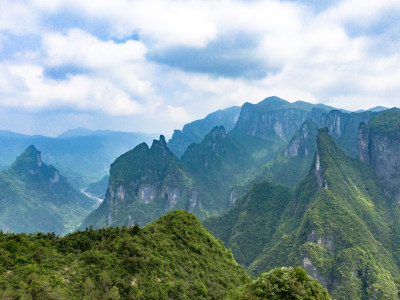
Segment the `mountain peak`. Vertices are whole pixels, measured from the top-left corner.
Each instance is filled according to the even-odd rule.
[[[151,145],[151,150],[160,149],[165,157],[170,151],[167,145],[164,135],[160,135],[160,136],[159,140],[153,140],[152,147]]]
[[[218,135],[218,137],[225,138],[226,136],[226,132],[224,126],[215,126],[208,135],[213,137],[215,139]]]
[[[41,153],[34,145],[29,145],[26,150],[17,158],[16,162],[20,161],[22,163],[28,164],[34,166],[40,167],[42,166]]]

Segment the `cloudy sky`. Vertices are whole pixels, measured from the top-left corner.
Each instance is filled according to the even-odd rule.
[[[170,135],[173,129],[218,109],[241,104],[246,101],[255,103],[273,94],[290,101],[300,100],[354,110],[381,105],[391,107],[400,105],[400,0],[281,1],[273,0],[80,0],[0,0],[0,128],[26,133],[56,135],[69,128],[81,127],[133,131],[158,132]]]

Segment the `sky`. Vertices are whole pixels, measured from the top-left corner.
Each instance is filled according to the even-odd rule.
[[[313,0],[291,1],[265,0],[12,0],[0,0],[0,129],[32,134],[55,136],[68,129],[78,127],[159,133],[169,136],[187,122],[202,118],[210,112],[246,102],[256,103],[270,96],[277,96],[292,102],[298,100],[329,105],[350,110],[366,109],[377,106],[400,107],[400,0]]]

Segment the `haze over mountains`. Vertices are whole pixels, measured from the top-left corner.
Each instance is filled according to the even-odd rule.
[[[96,209],[92,198],[76,202],[87,210],[63,224],[64,212],[54,224],[47,227],[18,227],[18,219],[9,212],[13,204],[8,201],[6,217],[0,220],[4,230],[29,232],[47,230],[63,234],[78,226],[80,230],[99,229],[110,226],[143,226],[174,210],[185,210],[194,214],[218,238],[231,250],[236,261],[254,275],[282,266],[301,266],[337,299],[392,299],[397,297],[400,279],[400,255],[399,251],[400,217],[399,201],[400,197],[400,110],[379,108],[357,112],[347,112],[327,106],[299,101],[291,103],[277,97],[269,97],[257,104],[246,103],[241,107],[233,107],[210,114],[205,118],[185,125],[181,132],[176,130],[168,143],[163,135],[149,143],[142,142],[114,160],[108,173],[98,172],[100,163],[89,170],[99,175],[85,191],[105,199]],[[59,153],[59,161],[73,149],[70,159],[75,162],[68,167],[80,169],[96,161],[104,162],[104,158],[147,135],[76,129],[67,132],[54,140],[38,136],[38,141],[47,140]],[[37,189],[42,192],[42,198],[36,197],[37,208],[53,198],[64,203],[74,202],[72,195],[82,195],[68,184],[64,177],[59,176],[59,184],[63,183],[66,198],[59,198],[48,193],[56,193],[53,183],[56,169],[43,164],[41,168],[46,171],[34,185],[30,177],[42,173],[26,167],[21,174],[14,170],[23,161],[39,163],[32,158],[39,151],[31,145],[12,166],[1,174],[5,181],[13,182],[4,195],[18,194],[18,184],[23,185],[21,195]],[[19,200],[19,215],[24,215],[32,202]],[[12,137],[10,145],[16,149],[17,134],[4,133],[3,139]],[[81,154],[77,154],[85,144],[91,145]],[[101,147],[95,151],[91,148],[99,142]],[[89,184],[90,174],[82,172]],[[86,162],[78,161],[84,156]]]
[[[32,136],[15,133],[8,131],[0,131],[0,165],[3,168],[10,166],[17,156],[21,153],[30,145],[34,145],[43,152],[43,160],[59,169],[68,179],[73,186],[80,189],[84,188],[90,183],[99,180],[108,173],[110,165],[114,159],[143,141],[148,142],[157,135],[139,133],[117,132],[113,131],[99,130],[94,131],[80,128],[80,129],[70,130],[55,138],[36,135]]]

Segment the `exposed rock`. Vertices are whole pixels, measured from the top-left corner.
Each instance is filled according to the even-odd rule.
[[[311,242],[316,243],[319,245],[321,245],[328,250],[332,252],[333,250],[334,252],[334,244],[332,240],[332,239],[325,237],[320,237],[317,235],[315,230],[311,230],[311,231],[307,233],[307,242]]]
[[[59,182],[60,179],[59,172],[55,171],[57,172],[55,172],[53,177],[49,179],[49,182],[51,186],[58,182]]]
[[[393,111],[388,111],[371,120],[368,125],[364,124],[360,125],[358,137],[359,153],[358,157],[363,162],[372,166],[377,176],[381,179],[385,186],[385,192],[388,197],[392,198],[397,202],[400,198],[400,133],[397,129],[400,125],[400,112],[395,110]],[[393,118],[394,122],[390,126],[385,123],[389,118]]]
[[[191,192],[191,196],[189,200],[189,204],[188,211],[193,212],[196,206],[197,205],[200,210],[201,208],[201,203],[199,199],[199,193],[197,189],[193,189]]]
[[[229,203],[229,207],[233,207],[234,203],[236,202],[238,198],[236,192],[234,188],[232,188],[229,194],[228,203]]]
[[[319,281],[322,286],[326,288],[328,284],[328,282],[326,278],[320,274],[317,268],[313,265],[311,260],[309,257],[305,256],[302,260],[302,266],[307,272],[310,276]]]
[[[146,204],[151,203],[153,202],[156,197],[157,193],[156,194],[156,189],[155,185],[147,184],[143,184],[139,186],[138,191],[138,197],[141,202]]]

